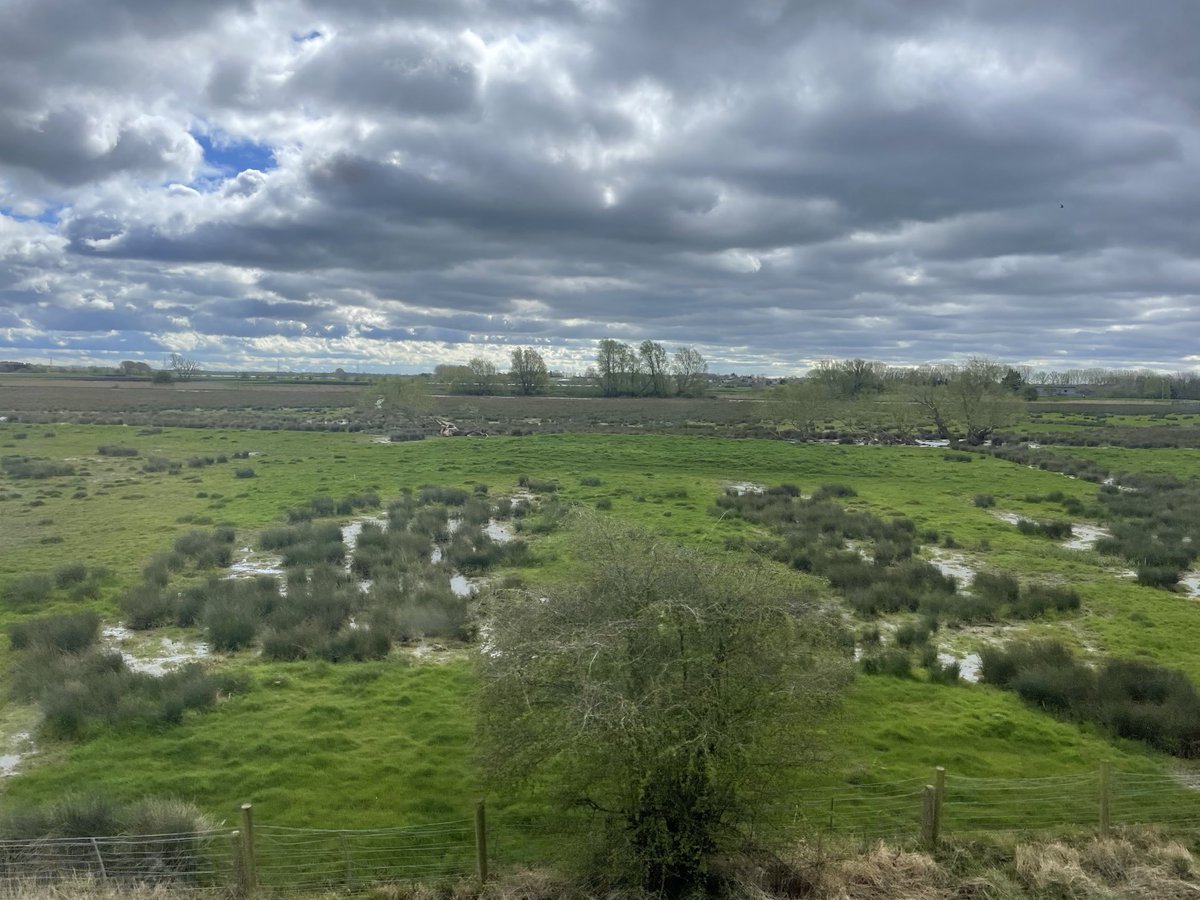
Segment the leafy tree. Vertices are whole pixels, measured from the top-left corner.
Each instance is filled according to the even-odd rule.
[[[736,567],[657,540],[642,532],[591,519],[577,525],[585,531],[578,541],[588,569],[582,577],[558,588],[495,596],[487,613],[490,651],[477,655],[482,677],[481,728],[484,766],[493,779],[504,786],[534,778],[552,785],[565,809],[589,809],[603,868],[653,891],[677,897],[697,888],[713,855],[734,846],[746,825],[757,820],[763,799],[794,767],[813,764],[818,720],[831,710],[850,677],[851,664],[829,639],[834,631],[826,614],[764,568]]]
[[[509,376],[515,390],[522,395],[530,395],[542,393],[546,390],[549,382],[547,367],[541,354],[531,348],[517,348],[512,351],[512,363]]]
[[[690,397],[701,396],[707,384],[707,364],[702,355],[692,347],[681,347],[672,356],[671,371],[675,381],[675,389],[677,394]]]
[[[1018,394],[1026,383],[1020,372],[1010,367],[1001,379],[1000,384],[1003,388],[1011,393]]]

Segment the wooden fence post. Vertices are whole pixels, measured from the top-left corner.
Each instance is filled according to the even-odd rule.
[[[245,885],[243,871],[244,869],[240,834],[239,830],[231,830],[230,837],[232,887],[233,895],[240,898],[244,897],[244,889]]]
[[[942,831],[943,821],[943,810],[945,795],[945,776],[946,774],[944,766],[937,766],[934,770],[934,785],[936,793],[936,800],[934,824],[934,840],[939,839]]]
[[[1101,763],[1100,774],[1099,807],[1099,827],[1101,837],[1108,837],[1110,831],[1111,799],[1111,762],[1105,761]]]
[[[256,867],[252,804],[244,803],[240,807],[242,828],[240,834],[241,864],[241,890],[244,896],[250,896],[257,890],[257,874]]]
[[[476,859],[476,873],[481,885],[487,882],[488,874],[488,864],[485,803],[482,799],[475,804],[474,827]]]
[[[921,840],[924,845],[931,848],[937,844],[937,791],[934,785],[927,784],[924,788],[922,798],[920,826],[921,826]]]

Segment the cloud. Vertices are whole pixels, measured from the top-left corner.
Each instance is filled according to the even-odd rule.
[[[527,0],[334,3],[330,0],[97,3],[17,0],[0,37],[0,348],[66,348],[93,358],[182,347],[212,366],[270,364],[414,369],[537,341],[562,365],[585,368],[599,337],[699,345],[715,369],[793,370],[821,357],[858,355],[901,363],[988,353],[1015,362],[1193,367],[1200,265],[1200,80],[1193,60],[1200,10],[1188,0],[1161,0],[1150,16],[1114,0],[1009,3],[749,0],[732,6],[712,0]]]

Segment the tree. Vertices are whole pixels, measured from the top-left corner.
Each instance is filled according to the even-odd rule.
[[[127,376],[152,376],[154,371],[148,363],[137,361],[125,360],[120,362],[119,367],[120,374]]]
[[[512,351],[512,363],[509,376],[515,390],[519,393],[526,396],[545,392],[549,382],[547,368],[543,358],[539,353],[531,348],[517,348]]]
[[[867,395],[876,394],[883,390],[883,366],[860,358],[842,361],[824,360],[818,362],[811,375],[812,379],[824,384],[833,396],[845,399],[858,399]]]
[[[495,595],[486,611],[489,651],[476,655],[481,672],[481,735],[484,767],[493,780],[506,786],[533,778],[553,785],[564,808],[587,809],[608,868],[652,891],[678,897],[697,886],[712,855],[731,847],[783,774],[815,759],[817,720],[832,709],[851,674],[849,656],[834,648],[832,618],[766,567],[742,568],[658,541],[645,533],[591,518],[576,525],[584,532],[576,542],[588,568],[582,577],[558,588]]]
[[[772,391],[770,405],[770,418],[774,421],[776,430],[781,432],[794,431],[807,437],[813,435],[823,421],[830,417],[833,406],[827,385],[820,382],[807,380],[782,385]]]
[[[497,379],[497,368],[495,364],[481,357],[474,357],[468,361],[468,368],[471,374],[472,392],[477,394],[488,395],[494,393]]]
[[[668,396],[670,392],[669,367],[669,358],[666,350],[662,344],[646,339],[639,345],[638,352],[639,367],[643,377],[641,393],[648,395],[662,397]]]
[[[675,387],[676,393],[682,396],[692,397],[701,396],[707,384],[707,364],[702,355],[692,347],[680,347],[674,354],[672,358],[671,371],[675,381]]]
[[[1025,379],[1016,369],[1009,367],[1000,381],[1000,385],[1009,392],[1015,394],[1019,393],[1025,384]]]
[[[429,411],[432,402],[427,379],[421,377],[387,376],[374,381],[362,395],[361,402],[369,408],[376,410],[381,414],[385,421],[399,420],[416,427],[420,426],[422,417]]]
[[[636,355],[629,345],[612,339],[603,339],[599,341],[596,367],[600,390],[603,396],[613,397],[632,392],[634,377],[636,373]]]
[[[1012,424],[1019,420],[1024,409],[1023,402],[1002,386],[1003,368],[991,360],[977,357],[971,359],[963,366],[945,372],[942,378],[915,385],[911,397],[931,418],[939,437],[952,440],[958,435],[969,444],[982,444],[998,429]]]
[[[183,357],[181,354],[175,353],[170,354],[170,365],[175,378],[182,381],[189,381],[199,370],[199,364],[195,359]]]

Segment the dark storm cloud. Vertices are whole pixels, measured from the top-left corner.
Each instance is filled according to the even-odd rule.
[[[753,0],[735,5],[711,0],[499,0],[218,2],[93,3],[19,0],[0,33],[0,211],[0,339],[13,346],[182,348],[212,363],[250,365],[259,360],[417,368],[537,341],[561,365],[585,367],[597,337],[701,345],[716,367],[795,369],[823,356],[861,355],[905,363],[989,353],[1014,361],[1191,367],[1200,298],[1200,68],[1194,64],[1200,8],[1189,0],[984,3],[980,0]]]

